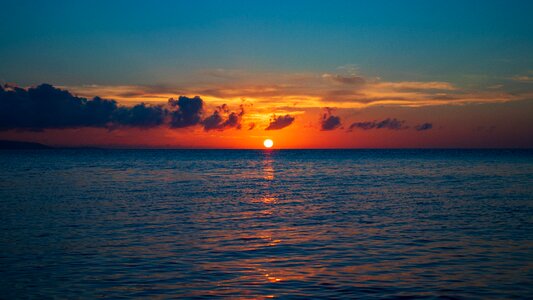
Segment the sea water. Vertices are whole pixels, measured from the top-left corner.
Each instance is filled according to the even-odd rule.
[[[533,150],[129,150],[66,150],[0,151],[0,297],[6,299],[23,298],[203,298],[219,297],[242,298],[399,298],[404,297],[437,298],[525,298],[533,296]]]

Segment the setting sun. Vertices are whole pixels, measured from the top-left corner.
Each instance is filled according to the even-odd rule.
[[[288,298],[302,295],[305,299],[430,298],[533,298],[533,0],[283,1],[189,1],[185,0],[127,1],[127,7],[118,1],[0,1],[0,266],[0,300],[24,298],[95,298],[103,294],[116,298],[244,298]]]
[[[273,145],[274,144],[272,140],[270,139],[265,139],[263,143],[266,148],[271,148]]]

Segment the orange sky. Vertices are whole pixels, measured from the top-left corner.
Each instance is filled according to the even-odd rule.
[[[237,111],[242,104],[245,112],[241,120],[242,129],[205,130],[200,126],[172,129],[164,126],[150,129],[123,128],[111,129],[93,128],[47,129],[43,131],[28,131],[12,130],[0,132],[0,138],[41,142],[45,144],[63,146],[206,148],[262,148],[264,138],[273,138],[276,148],[403,148],[436,147],[440,148],[467,147],[533,147],[533,138],[531,133],[533,102],[527,88],[513,93],[506,91],[503,86],[470,88],[458,86],[448,82],[391,82],[378,78],[366,78],[351,71],[340,74],[251,74],[241,71],[215,70],[201,82],[189,82],[183,85],[189,88],[165,86],[62,86],[76,95],[90,98],[96,96],[118,100],[120,105],[130,106],[142,102],[154,105],[163,104],[170,98],[176,98],[180,95],[199,96],[205,101],[204,116],[210,115],[218,105],[227,104],[231,111]],[[362,129],[349,127],[354,122],[379,122],[388,119],[395,119],[403,123],[400,129],[382,128]],[[280,130],[265,130],[273,116],[291,115],[295,121]],[[341,125],[332,130],[322,130],[321,119],[327,108],[331,108],[330,114],[340,118]],[[415,127],[424,123],[430,123],[433,128],[418,131]],[[511,79],[504,82],[509,85],[518,83]]]

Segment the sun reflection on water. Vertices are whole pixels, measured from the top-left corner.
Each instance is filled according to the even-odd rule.
[[[12,286],[20,292],[24,286],[34,287],[38,297],[49,298],[66,291],[65,298],[123,297],[162,298],[172,295],[178,298],[245,298],[249,299],[284,298],[366,298],[388,293],[391,297],[419,294],[430,297],[431,291],[461,298],[473,298],[495,292],[495,298],[510,298],[497,291],[516,291],[516,298],[527,298],[531,287],[523,284],[530,268],[531,236],[529,228],[531,184],[531,155],[501,159],[501,152],[465,159],[454,154],[421,154],[413,157],[386,152],[289,152],[271,151],[188,151],[96,153],[92,152],[47,152],[38,158],[17,152],[15,159],[6,154],[0,164],[0,191],[6,221],[2,223],[3,260],[14,266],[3,271],[17,280]],[[29,269],[32,265],[43,266],[40,270]],[[468,182],[472,189],[465,189],[463,182]],[[27,184],[28,176],[32,177],[31,186]],[[5,198],[6,193],[18,195]],[[527,178],[522,182],[513,178]],[[30,270],[35,276],[27,277]]]
[[[271,157],[272,153],[270,152],[265,152],[265,157],[263,161],[263,178],[266,180],[270,181],[274,180],[275,176],[274,175],[273,158]]]

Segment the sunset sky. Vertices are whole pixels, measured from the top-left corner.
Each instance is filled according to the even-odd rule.
[[[59,146],[204,148],[263,148],[263,139],[272,138],[276,148],[374,148],[533,147],[533,1],[231,1],[1,1],[0,20],[0,139],[30,141]]]

